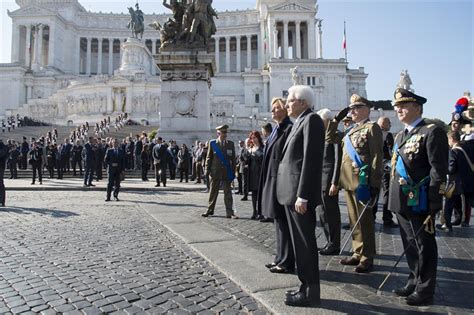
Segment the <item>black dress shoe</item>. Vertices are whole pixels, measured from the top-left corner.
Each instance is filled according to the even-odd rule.
[[[419,294],[416,292],[415,292],[405,298],[405,300],[408,305],[415,306],[431,305],[433,302],[433,296],[423,296]]]
[[[260,220],[260,222],[265,223],[269,222],[273,222],[274,220],[272,218],[268,218],[262,217]]]
[[[285,304],[289,306],[303,307],[314,306],[319,306],[320,304],[320,299],[311,299],[307,297],[304,293],[300,292],[297,293],[293,295],[287,295],[286,297]]]
[[[106,202],[111,201],[111,200],[112,199],[109,198],[105,199]]]
[[[413,293],[415,289],[415,286],[410,285],[406,285],[406,286],[394,289],[392,292],[399,296],[406,297],[407,297]]]
[[[367,261],[362,261],[364,262],[360,262],[355,268],[354,271],[357,273],[367,273],[372,271],[373,269],[373,265],[372,263]]]
[[[210,212],[208,211],[200,215],[203,217],[208,217],[209,215],[213,215],[214,213],[215,212]]]
[[[319,254],[322,255],[338,255],[341,249],[333,247],[327,247],[329,248],[324,248],[319,251]]]
[[[161,185],[157,184],[153,187],[161,187],[159,186]]]
[[[271,268],[275,266],[276,266],[278,265],[274,262],[270,263],[265,264],[266,269],[267,268]]]
[[[269,269],[270,272],[275,273],[291,273],[295,271],[293,270],[289,270],[279,266],[274,266]]]
[[[243,197],[242,199],[241,197],[241,201],[248,201],[248,198],[247,197]]]
[[[350,265],[355,266],[359,265],[360,262],[361,261],[353,257],[347,257],[340,260],[340,264],[345,265]]]
[[[114,198],[116,201],[120,201],[119,200],[118,196],[114,196]]]
[[[97,185],[95,185],[91,183],[92,184],[87,185],[90,187],[95,187]]]
[[[350,224],[344,224],[341,226],[343,228],[341,229],[348,230],[350,229]]]

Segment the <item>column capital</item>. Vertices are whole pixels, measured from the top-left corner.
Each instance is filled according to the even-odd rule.
[[[230,41],[230,40],[232,36],[228,35],[226,35],[225,38],[226,41]]]
[[[104,39],[102,37],[98,37],[96,38],[98,41],[102,41]]]
[[[301,20],[297,20],[293,22],[296,24],[294,25],[301,25],[302,20],[301,22]]]
[[[252,34],[249,34],[245,35],[247,39],[251,39],[253,35]]]

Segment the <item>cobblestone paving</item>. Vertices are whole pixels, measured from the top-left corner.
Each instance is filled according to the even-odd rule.
[[[267,314],[264,308],[167,230],[148,216],[138,205],[148,199],[170,198],[179,202],[182,195],[170,193],[164,197],[160,194],[153,195],[133,193],[120,195],[129,201],[103,203],[104,194],[99,192],[8,192],[8,204],[16,206],[0,209],[0,314],[18,313],[67,314],[97,314],[106,313],[127,314],[135,313],[148,314]]]
[[[474,227],[465,228],[455,227],[453,234],[437,234],[437,238],[439,254],[437,287],[435,295],[435,304],[429,307],[411,307],[406,305],[403,298],[396,297],[391,291],[397,287],[405,285],[408,274],[408,268],[404,257],[396,270],[383,289],[382,295],[378,296],[375,291],[403,251],[399,228],[386,229],[378,222],[376,228],[377,255],[375,261],[375,271],[369,274],[356,274],[351,266],[343,266],[339,264],[340,256],[320,256],[321,278],[334,283],[350,295],[374,307],[366,312],[397,313],[427,312],[431,313],[472,314],[474,310],[474,301],[473,297],[474,286]],[[262,223],[248,219],[252,213],[250,201],[240,201],[240,196],[236,196],[236,203],[240,220],[229,220],[224,218],[223,196],[219,196],[216,211],[216,216],[203,220],[209,224],[217,225],[234,235],[245,238],[261,249],[273,254],[275,250],[274,228],[272,223]],[[326,242],[322,229],[318,227],[316,231],[318,246],[323,246]],[[203,205],[207,205],[207,194],[195,194],[195,203]],[[347,212],[343,197],[341,203],[342,222],[347,224],[348,220]],[[340,237],[344,240],[350,233],[343,229]],[[203,209],[194,209],[194,215],[198,216]],[[346,255],[350,252],[350,241],[346,247]],[[379,219],[382,213],[378,213]]]

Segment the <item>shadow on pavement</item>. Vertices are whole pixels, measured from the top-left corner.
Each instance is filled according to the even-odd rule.
[[[0,208],[0,212],[11,212],[19,214],[26,214],[35,213],[39,214],[46,215],[57,218],[62,218],[76,216],[80,216],[77,213],[68,211],[58,210],[54,210],[43,208],[34,208],[14,207],[3,207],[5,208]]]

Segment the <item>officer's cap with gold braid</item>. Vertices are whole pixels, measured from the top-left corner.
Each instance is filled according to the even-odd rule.
[[[229,128],[229,126],[225,124],[217,127],[216,128],[217,131],[222,131],[227,132]]]
[[[395,91],[394,95],[394,99],[392,103],[393,106],[404,103],[413,102],[422,105],[427,102],[427,99],[416,94],[408,90],[401,88],[397,88]]]
[[[359,95],[355,94],[354,94],[351,96],[349,108],[351,108],[359,106],[363,106],[372,107],[372,105],[370,101]]]

